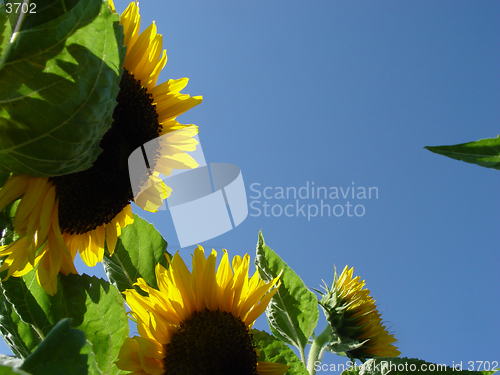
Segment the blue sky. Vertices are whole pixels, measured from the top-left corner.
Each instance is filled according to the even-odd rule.
[[[257,206],[294,204],[294,200],[252,199],[251,183],[260,183],[261,192],[265,187],[301,187],[313,182],[315,186],[336,187],[362,186],[378,188],[379,199],[350,201],[365,206],[366,212],[363,217],[278,217],[250,216],[235,229],[202,245],[218,248],[226,247],[231,254],[254,253],[258,230],[262,228],[266,242],[312,287],[319,287],[322,278],[331,283],[334,267],[354,266],[355,274],[365,279],[403,355],[446,364],[462,361],[499,361],[499,239],[497,212],[499,202],[499,172],[448,159],[423,149],[427,145],[455,144],[499,135],[500,63],[500,3],[491,1],[400,2],[296,1],[214,2],[184,1],[140,4],[144,28],[155,19],[170,60],[159,79],[190,77],[190,82],[184,92],[205,97],[202,104],[180,117],[180,122],[197,124],[207,162],[232,162],[241,168],[250,202]],[[162,212],[162,218],[151,218],[175,249],[175,237],[162,222],[168,213]],[[333,363],[338,357],[326,354],[323,363]],[[116,1],[117,10],[123,10],[129,2]],[[300,203],[321,205],[319,201],[311,199]],[[263,318],[258,328],[268,328]],[[345,200],[323,203],[346,204]],[[189,249],[180,251],[188,257]]]
[[[253,259],[259,229],[263,230],[266,242],[299,274],[307,286],[318,288],[322,279],[331,284],[334,263],[340,271],[347,263],[367,284],[390,331],[395,334],[402,355],[450,365],[462,361],[465,369],[468,361],[500,361],[499,310],[500,265],[498,219],[500,172],[456,161],[428,152],[423,146],[460,143],[498,136],[500,87],[500,3],[495,1],[411,1],[278,1],[237,2],[222,1],[140,2],[143,30],[155,19],[168,53],[168,62],[160,77],[160,83],[170,78],[190,77],[185,93],[204,96],[203,103],[180,117],[180,122],[198,124],[206,161],[233,163],[241,168],[250,203],[262,208],[265,200],[268,205],[296,205],[295,199],[256,198],[255,189],[312,186],[378,188],[378,198],[325,200],[323,204],[364,205],[364,216],[315,217],[259,216],[253,208],[239,227],[201,245],[218,249],[227,248],[230,255],[250,253]],[[171,253],[179,249],[167,210],[148,217],[166,237]],[[326,353],[323,363],[345,363],[345,359]],[[300,205],[321,205],[320,199],[301,199]],[[129,2],[114,0],[118,11],[123,11]],[[261,317],[255,327],[268,330],[266,321]],[[319,333],[326,323],[321,312]],[[190,248],[180,251],[189,260]]]

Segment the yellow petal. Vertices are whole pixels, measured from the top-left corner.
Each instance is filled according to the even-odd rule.
[[[106,233],[106,242],[108,250],[111,256],[112,255],[113,255],[116,245],[118,236],[118,232],[120,228],[115,216],[115,218],[108,225],[107,223],[105,227]]]
[[[126,55],[128,56],[139,35],[140,26],[140,22],[139,7],[134,3],[136,2],[131,2],[124,12],[120,15],[120,23],[123,27],[124,37],[124,43],[127,47]]]
[[[4,210],[5,206],[9,204],[21,196],[25,194],[28,188],[31,177],[23,175],[22,176],[16,175],[12,175],[7,181],[4,185],[0,191],[0,210]]]
[[[131,338],[127,337],[121,347],[118,356],[119,360],[115,363],[118,368],[122,370],[135,371],[139,371],[143,370],[139,356],[139,344],[134,339],[138,337]]]

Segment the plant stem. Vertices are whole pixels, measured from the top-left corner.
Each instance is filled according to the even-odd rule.
[[[324,350],[322,350],[325,344],[327,344],[332,336],[332,331],[330,325],[327,325],[321,334],[315,338],[312,344],[309,354],[308,358],[307,369],[310,375],[315,375],[316,373],[315,366],[315,362],[320,361],[322,356],[323,356]]]
[[[302,363],[304,363],[304,365],[306,365],[305,348],[301,346],[299,349],[299,351]]]

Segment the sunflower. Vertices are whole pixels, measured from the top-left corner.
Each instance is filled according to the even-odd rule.
[[[200,103],[202,98],[179,93],[187,84],[188,78],[172,80],[156,85],[157,79],[167,60],[166,51],[162,49],[162,35],[158,34],[154,23],[140,34],[140,18],[138,6],[133,1],[120,17],[127,49],[112,125],[99,143],[102,152],[94,163],[92,167],[82,172],[54,177],[36,177],[12,174],[0,192],[0,210],[20,198],[14,220],[14,229],[18,236],[17,240],[7,246],[0,247],[0,257],[5,257],[0,271],[8,270],[7,277],[24,275],[37,265],[37,280],[46,291],[53,296],[57,291],[57,273],[77,273],[73,263],[77,252],[89,267],[103,260],[105,240],[109,253],[113,253],[122,228],[133,222],[130,202],[135,200],[141,208],[155,211],[171,190],[162,183],[158,173],[169,175],[173,169],[194,168],[198,164],[184,151],[193,151],[198,143],[193,137],[197,132],[197,126],[179,124],[175,118]],[[130,153],[157,138],[153,159],[149,161],[149,170],[139,183],[139,193],[134,196],[130,182],[128,161]],[[110,11],[115,12],[114,4],[109,0]]]
[[[214,249],[206,259],[202,246],[198,246],[194,253],[192,261],[192,272],[190,272],[181,257],[176,252],[167,271],[160,263],[156,267],[156,277],[159,290],[152,288],[141,278],[136,283],[145,293],[140,293],[135,290],[126,290],[124,293],[140,335],[126,339],[120,351],[116,364],[119,369],[131,371],[136,375],[155,374],[215,375],[234,374],[242,375],[253,374],[280,375],[285,373],[289,367],[278,363],[257,362],[258,354],[249,330],[258,316],[262,314],[279,286],[273,288],[281,275],[268,284],[260,280],[257,271],[250,279],[248,275],[250,255],[234,256],[231,269],[226,249],[216,273],[216,260],[217,254]]]
[[[364,360],[368,358],[379,357],[396,357],[400,355],[399,351],[393,344],[396,340],[393,335],[388,332],[382,323],[381,316],[376,307],[375,300],[369,295],[371,291],[364,289],[365,281],[361,281],[359,276],[353,278],[353,269],[346,266],[339,278],[335,272],[332,288],[325,287],[326,292],[320,302],[335,336],[344,347],[351,345],[349,350],[345,354],[351,358]]]

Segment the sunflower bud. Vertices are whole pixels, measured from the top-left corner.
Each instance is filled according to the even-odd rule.
[[[323,309],[333,334],[331,341],[328,345],[328,349],[339,354],[344,354],[352,359],[364,360],[378,356],[391,357],[398,356],[400,353],[392,343],[396,342],[394,336],[387,331],[383,324],[373,298],[369,295],[370,291],[364,288],[365,281],[361,281],[359,276],[352,278],[353,268],[349,269],[347,265],[339,278],[335,270],[334,280],[330,289],[325,283],[325,293],[321,293],[322,298],[319,302]]]

